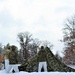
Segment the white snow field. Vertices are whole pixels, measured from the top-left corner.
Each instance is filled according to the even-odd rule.
[[[21,71],[16,73],[12,73],[10,70],[10,73],[6,73],[5,70],[5,69],[1,70],[0,71],[0,75],[75,75],[75,72],[29,72]],[[75,65],[66,65],[68,66],[75,69]]]
[[[75,72],[30,72],[30,73],[22,71],[15,73],[13,73],[9,72],[11,73],[6,73],[5,70],[0,70],[0,75],[75,75]]]

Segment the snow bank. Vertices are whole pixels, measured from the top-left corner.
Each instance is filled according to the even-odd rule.
[[[0,75],[75,75],[75,72],[32,72],[30,73],[21,71],[16,73],[6,73],[5,70],[0,70]]]

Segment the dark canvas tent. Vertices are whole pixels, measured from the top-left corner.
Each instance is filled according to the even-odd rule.
[[[67,66],[56,58],[48,47],[45,48],[47,55],[47,63],[48,67],[47,65],[48,71],[53,71],[66,72],[75,72],[75,70]],[[38,54],[37,54],[27,62],[21,65],[19,68],[21,70],[29,72],[37,72],[38,70],[38,62],[37,58]]]

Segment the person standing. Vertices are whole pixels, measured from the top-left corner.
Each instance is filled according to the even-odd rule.
[[[0,54],[0,71],[2,68],[2,54]]]
[[[46,60],[47,62],[47,57],[46,52],[43,46],[41,46],[41,48],[39,52],[38,53],[38,61],[39,63],[38,68],[38,72],[41,72],[42,67],[46,73],[47,71],[47,64]]]
[[[10,45],[7,49],[7,50],[4,51],[4,55],[5,67],[6,73],[9,66],[9,57],[8,56],[11,50]]]
[[[19,72],[18,65],[17,67],[18,61],[18,53],[16,51],[16,46],[12,45],[11,48],[11,50],[8,56],[9,56],[9,63],[10,65],[8,71],[9,73],[12,68],[15,72]]]

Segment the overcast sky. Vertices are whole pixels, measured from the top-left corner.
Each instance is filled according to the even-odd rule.
[[[26,31],[30,32],[33,36],[34,38],[38,38],[40,40],[47,40],[53,44],[54,45],[53,50],[53,52],[60,51],[64,50],[63,49],[63,45],[59,40],[63,38],[63,33],[62,29],[64,24],[65,19],[71,16],[75,13],[75,0],[0,0],[0,42],[4,45],[5,45],[9,42],[11,46],[13,44],[19,46],[19,45],[17,41],[17,34],[20,32],[26,32]]]

